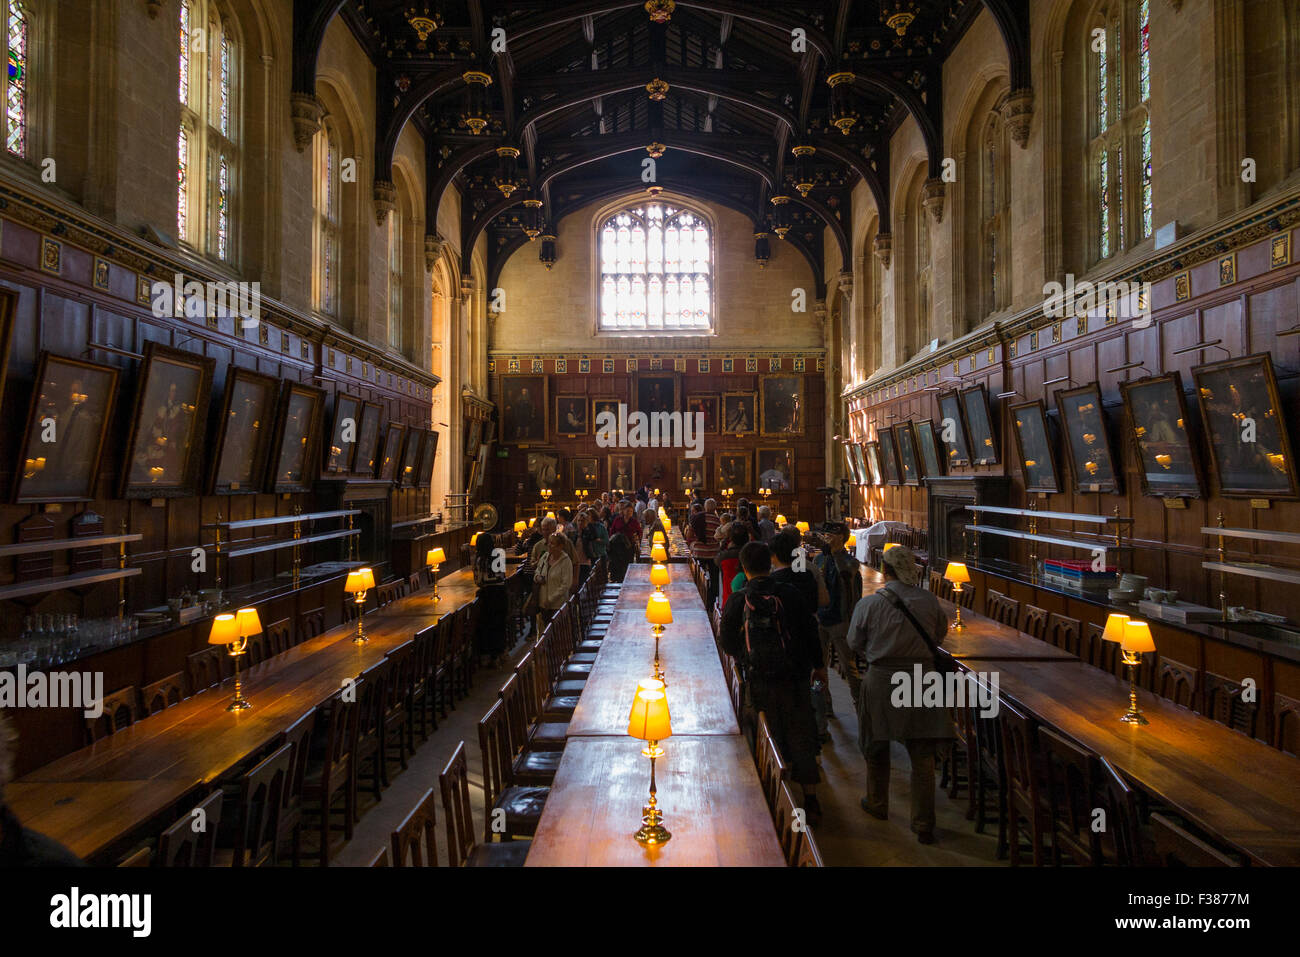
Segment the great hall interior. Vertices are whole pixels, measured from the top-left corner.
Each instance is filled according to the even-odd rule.
[[[6,82],[0,201],[0,865],[127,867],[693,866],[1262,867],[1300,865],[1300,567],[1300,307],[1300,10],[1289,0],[5,0]]]

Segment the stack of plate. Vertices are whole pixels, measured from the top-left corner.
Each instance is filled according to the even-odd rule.
[[[1118,586],[1108,591],[1108,598],[1113,601],[1133,602],[1142,598],[1148,579],[1144,576],[1126,573],[1121,576]]]

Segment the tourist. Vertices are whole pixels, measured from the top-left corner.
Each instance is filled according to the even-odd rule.
[[[567,542],[562,533],[557,532],[548,537],[546,550],[535,571],[535,581],[541,583],[538,592],[538,603],[541,627],[550,622],[568,599],[573,582],[574,564],[570,556]]]
[[[506,634],[508,606],[506,590],[506,572],[504,567],[497,567],[495,537],[484,532],[479,534],[475,546],[475,556],[473,566],[473,579],[477,588],[476,598],[479,610],[477,626],[477,650],[480,658],[493,668],[501,667],[506,649],[507,638]]]

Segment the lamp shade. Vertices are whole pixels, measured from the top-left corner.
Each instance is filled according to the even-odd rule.
[[[530,528],[534,526],[536,521],[536,517],[528,519],[528,527]]]
[[[787,524],[786,517],[782,514],[778,514],[776,517],[776,523],[778,527],[783,526]]]
[[[638,690],[635,696],[629,719],[628,734],[633,738],[650,741],[661,741],[671,736],[670,716],[665,692],[661,690]]]
[[[637,691],[657,691],[664,692],[666,687],[665,683],[661,680],[653,677],[648,677],[638,681]]]
[[[883,551],[887,553],[889,551],[893,548],[898,547],[899,543],[894,542],[884,543]]]
[[[657,488],[653,490],[656,497],[660,495],[660,489]]]
[[[1125,627],[1130,620],[1130,616],[1117,613],[1113,613],[1108,616],[1102,636],[1103,640],[1119,643],[1123,642]]]
[[[801,534],[807,534],[810,527],[808,523],[803,521],[795,522],[797,528]]]
[[[524,521],[520,520],[514,524],[514,531],[517,533],[522,533],[527,529],[527,525]]]
[[[227,613],[215,616],[212,623],[208,643],[216,645],[228,645],[237,642],[240,637],[239,626],[235,615]]]
[[[374,587],[373,571],[368,568],[361,568],[349,572],[345,583],[344,590],[349,593],[358,593],[367,591]]]
[[[950,582],[963,584],[969,582],[970,578],[968,570],[965,564],[960,562],[949,562],[944,574],[944,578]]]
[[[545,516],[546,518],[550,519],[554,519],[557,517],[553,511],[548,511]]]
[[[653,561],[661,563],[667,560],[667,555],[665,547],[662,543],[656,543],[652,546],[651,555]]]
[[[1124,636],[1121,643],[1122,650],[1129,653],[1143,653],[1155,651],[1155,646],[1148,622],[1130,620],[1124,624]]]
[[[481,533],[475,533],[471,535],[469,543],[471,547],[475,546],[478,539]]]
[[[652,538],[653,543],[665,543],[665,536],[664,532],[660,531],[654,531]]]
[[[650,581],[653,586],[660,587],[669,584],[671,580],[669,570],[667,566],[662,564],[653,564],[650,573]]]
[[[667,597],[661,594],[654,594],[648,601],[646,609],[646,621],[653,625],[667,625],[673,622],[671,607]]]
[[[262,633],[262,627],[258,611],[254,608],[241,608],[236,613],[236,620],[240,638],[255,636]]]
[[[446,561],[444,550],[440,547],[436,547],[427,551],[426,558],[426,564],[431,565],[440,565]]]

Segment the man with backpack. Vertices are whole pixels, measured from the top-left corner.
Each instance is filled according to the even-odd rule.
[[[739,559],[747,580],[745,588],[732,594],[723,608],[718,636],[724,650],[736,658],[747,683],[753,711],[764,712],[772,737],[790,769],[791,777],[803,790],[803,807],[811,824],[819,823],[822,811],[814,790],[821,776],[816,759],[820,750],[809,691],[811,677],[826,678],[813,614],[796,586],[771,578],[771,551],[763,543],[750,541],[740,549]]]
[[[834,648],[841,672],[850,690],[855,711],[858,704],[861,677],[857,669],[856,656],[848,647],[847,634],[850,620],[858,602],[862,596],[862,581],[859,564],[844,547],[848,537],[848,527],[842,523],[834,522],[824,526],[821,552],[815,560],[816,567],[821,571],[830,599],[827,605],[818,611],[820,641],[824,660],[829,661],[831,648]],[[826,692],[829,700],[829,686]]]

